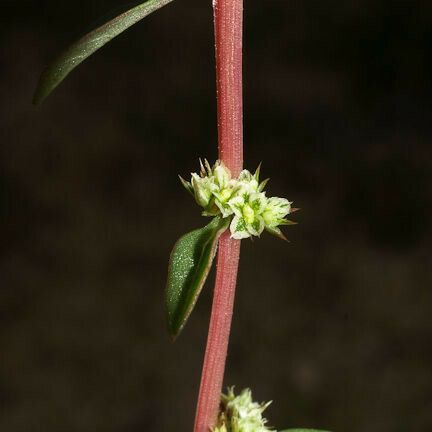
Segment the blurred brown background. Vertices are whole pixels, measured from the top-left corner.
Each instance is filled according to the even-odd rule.
[[[211,301],[212,276],[182,336],[172,345],[165,330],[163,296],[168,256],[174,241],[183,233],[204,224],[198,208],[180,186],[176,176],[198,169],[198,156],[216,159],[215,89],[211,1],[178,0],[142,22],[84,63],[41,108],[29,103],[40,71],[61,49],[108,14],[129,4],[121,0],[63,1],[1,1],[0,54],[0,227],[0,431],[5,432],[121,432],[191,430]],[[288,197],[303,210],[295,216],[300,224],[285,231],[292,242],[288,245],[266,235],[255,243],[244,241],[226,383],[252,387],[256,400],[275,400],[266,413],[272,426],[317,426],[337,432],[427,432],[432,430],[432,353],[431,284],[432,156],[431,149],[432,3],[421,1],[299,1],[274,0],[245,2],[245,165],[252,170],[263,159],[263,176],[270,176],[269,193]]]

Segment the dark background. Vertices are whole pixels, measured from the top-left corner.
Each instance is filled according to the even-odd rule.
[[[176,176],[198,170],[198,157],[217,158],[212,12],[209,0],[179,0],[144,20],[87,61],[38,109],[30,104],[39,73],[57,52],[116,8],[127,5],[125,1],[13,1],[1,1],[0,112],[1,119],[0,176],[0,431],[5,432],[86,432],[191,431],[207,328],[213,280],[212,275],[182,336],[172,345],[165,330],[163,295],[168,257],[174,241],[185,232],[204,224],[197,207],[182,189]],[[245,2],[245,166],[253,170],[263,159],[263,176],[271,176],[269,194],[289,197],[302,211],[295,215],[300,224],[285,230],[292,243],[286,244],[266,235],[253,243],[244,240],[226,381],[239,389],[250,385],[257,400],[275,400],[266,413],[271,425],[319,427],[339,432],[427,432],[432,430],[431,209],[432,187],[431,118],[432,34],[432,2],[420,1],[319,1],[271,0]]]

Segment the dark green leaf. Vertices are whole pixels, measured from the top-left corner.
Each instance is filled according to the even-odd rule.
[[[178,240],[174,247],[170,257],[166,295],[166,302],[169,332],[174,339],[183,328],[196,302],[210,270],[216,251],[219,237],[227,228],[229,224],[229,218],[222,219],[219,217],[215,217],[212,222],[203,228],[195,230],[185,235]]]
[[[80,39],[59,56],[43,73],[39,81],[34,97],[34,103],[39,104],[63,81],[70,72],[92,54],[114,38],[130,27],[138,22],[151,13],[174,0],[148,0],[134,7],[113,19],[89,33]]]

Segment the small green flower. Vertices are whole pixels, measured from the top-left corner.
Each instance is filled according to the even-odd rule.
[[[241,239],[253,236],[260,236],[265,227],[265,222],[262,215],[267,205],[267,199],[264,192],[259,193],[255,192],[250,193],[248,190],[242,189],[236,196],[229,201],[229,204],[234,214],[230,227],[231,235],[233,239]]]
[[[228,187],[231,180],[231,173],[229,169],[220,161],[216,161],[216,162],[213,169],[214,180],[217,186],[221,191]]]
[[[270,233],[286,240],[278,226],[293,224],[295,223],[285,219],[286,215],[295,210],[291,208],[291,202],[283,198],[273,197],[267,198],[264,189],[269,179],[260,182],[260,165],[253,175],[249,170],[243,170],[236,180],[232,178],[230,170],[219,160],[211,167],[207,160],[204,160],[204,165],[200,159],[200,174],[192,173],[190,183],[180,177],[182,184],[195,199],[198,204],[202,207],[204,216],[216,216],[220,215],[224,218],[232,217],[230,228],[232,238],[239,239],[255,236],[260,236],[265,229]]]
[[[196,172],[191,174],[191,183],[187,182],[180,177],[185,188],[194,196],[197,203],[204,209],[202,214],[205,216],[215,216],[220,214],[224,217],[232,216],[232,211],[227,202],[232,198],[238,186],[237,180],[231,180],[231,172],[221,161],[217,161],[212,168],[206,159],[204,160],[204,166],[200,160],[201,170],[199,176]]]
[[[258,184],[259,179],[254,175],[253,175],[247,170],[243,170],[240,174],[238,178],[238,181],[241,187],[247,189],[251,191],[257,192],[258,191],[259,183]]]
[[[228,395],[222,395],[221,400],[222,409],[218,419],[217,427],[214,430],[214,432],[269,432],[270,430],[265,425],[267,421],[262,415],[263,411],[269,406],[271,402],[261,404],[252,401],[252,395],[250,389],[245,389],[237,396],[235,396],[233,388],[228,388]]]
[[[212,178],[207,176],[203,177],[198,176],[196,173],[192,173],[191,183],[194,194],[196,201],[201,207],[206,208],[208,207],[212,198],[212,194],[215,189],[215,185]]]
[[[212,193],[214,197],[214,203],[217,207],[224,218],[233,215],[233,210],[229,204],[231,199],[236,196],[240,188],[239,181],[231,178],[231,174],[228,168],[220,161],[216,161],[213,171],[214,175],[214,182],[216,186]]]
[[[253,175],[247,170],[243,170],[240,174],[238,180],[239,186],[247,189],[251,192],[261,192],[264,190],[265,186],[270,179],[266,179],[260,183],[259,177],[260,175],[261,163]]]
[[[267,202],[267,204],[262,215],[265,223],[265,229],[270,233],[286,240],[285,236],[283,235],[281,231],[278,227],[280,225],[289,225],[295,223],[284,218],[291,212],[291,202],[284,198],[275,197],[271,197]]]

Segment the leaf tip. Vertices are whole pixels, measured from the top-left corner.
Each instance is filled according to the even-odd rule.
[[[178,333],[172,332],[170,329],[168,330],[170,339],[172,343],[176,342],[178,335]]]
[[[58,84],[52,84],[50,87],[49,82],[49,77],[47,77],[47,68],[42,73],[38,81],[36,88],[34,92],[32,101],[33,105],[38,106],[42,104],[52,91],[56,88]]]

